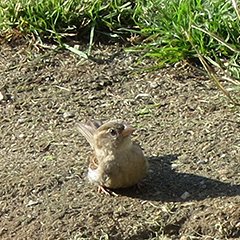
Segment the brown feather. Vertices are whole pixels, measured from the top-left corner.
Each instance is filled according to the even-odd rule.
[[[77,127],[81,134],[86,138],[90,145],[91,145],[92,149],[94,149],[94,134],[98,128],[102,125],[102,122],[99,120],[91,120],[93,121],[89,121],[86,123],[81,123],[77,124]]]
[[[98,161],[95,155],[92,155],[89,160],[88,164],[89,168],[92,168],[90,169],[94,170],[98,168]]]

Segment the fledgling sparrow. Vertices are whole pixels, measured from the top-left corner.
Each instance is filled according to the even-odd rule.
[[[91,182],[97,184],[99,187],[99,192],[111,193],[116,194],[109,189],[126,188],[138,184],[146,176],[148,168],[148,161],[144,156],[140,146],[131,141],[131,135],[135,129],[131,126],[121,120],[115,120],[104,123],[104,125],[101,121],[93,120],[86,123],[81,123],[77,125],[78,129],[90,144],[94,152],[94,156],[90,161],[88,171],[88,177]]]

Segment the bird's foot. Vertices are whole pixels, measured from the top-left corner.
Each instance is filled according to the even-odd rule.
[[[106,187],[101,185],[99,185],[98,189],[98,193],[103,193],[110,196],[118,196],[118,194]]]

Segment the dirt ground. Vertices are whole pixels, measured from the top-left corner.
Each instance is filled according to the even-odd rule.
[[[151,63],[147,60],[136,67],[137,56],[123,51],[120,45],[105,46],[100,44],[94,47],[93,55],[97,61],[84,61],[78,56],[66,50],[54,52],[19,42],[18,44],[1,44],[0,49],[0,210],[0,239],[68,239],[72,240],[89,239],[137,239],[179,239],[183,240],[208,239],[240,239],[240,108],[234,107],[202,72],[184,63],[151,72],[135,72],[146,67]],[[140,191],[135,188],[118,190],[119,196],[115,197],[98,194],[96,187],[91,185],[86,178],[87,168],[87,161],[91,153],[90,147],[84,138],[77,132],[76,123],[88,119],[116,119],[123,118],[137,128],[134,138],[140,143],[150,164],[149,173],[143,181],[145,187]],[[80,50],[86,50],[86,46],[80,46]]]

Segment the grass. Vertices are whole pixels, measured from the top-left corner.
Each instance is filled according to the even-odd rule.
[[[146,56],[154,56],[160,58],[159,67],[166,62],[172,62],[191,57],[194,57],[196,53],[191,44],[186,36],[185,31],[189,34],[191,40],[201,53],[205,55],[223,57],[229,55],[239,47],[240,19],[238,19],[234,8],[230,2],[223,0],[212,1],[206,0],[193,0],[185,1],[173,0],[169,3],[165,0],[149,0],[152,2],[145,11],[146,17],[144,13],[136,20],[145,24],[141,24],[141,32],[146,34],[149,36],[143,45],[138,46],[138,48],[146,52]],[[214,33],[218,38],[213,37]],[[233,44],[233,48],[228,47]],[[219,41],[220,38],[224,40]],[[229,43],[224,45],[225,42]]]
[[[155,59],[155,64],[152,69],[157,68],[183,60],[190,60],[198,58],[204,60],[205,64],[213,66],[227,76],[235,79],[230,81],[234,86],[229,88],[234,92],[239,92],[240,68],[240,17],[239,8],[236,0],[173,0],[169,1],[165,0],[148,0],[144,1],[136,0],[127,1],[121,0],[44,0],[3,0],[0,4],[0,30],[1,34],[11,40],[11,31],[16,28],[26,36],[33,34],[39,41],[52,40],[62,47],[65,37],[74,37],[79,39],[88,36],[89,42],[89,49],[87,55],[91,55],[91,48],[94,41],[104,36],[114,40],[124,40],[131,39],[132,46],[126,49],[126,51],[135,52],[139,52],[142,56],[139,60],[139,63],[143,58],[150,57]],[[214,82],[222,89],[219,81],[216,82],[213,77]],[[215,73],[206,71],[211,76]],[[74,51],[82,56],[83,53]]]
[[[62,39],[67,36],[73,36],[77,34],[84,34],[90,30],[94,24],[96,25],[96,29],[103,34],[108,34],[110,37],[115,35],[109,33],[115,29],[130,24],[134,24],[130,17],[133,15],[133,11],[131,3],[122,1],[114,1],[116,0],[108,1],[68,0],[14,0],[10,1],[4,0],[0,3],[0,31],[4,32],[10,29],[17,28],[25,34],[32,33],[36,34],[41,39],[52,39],[56,41],[60,44],[62,43]]]

